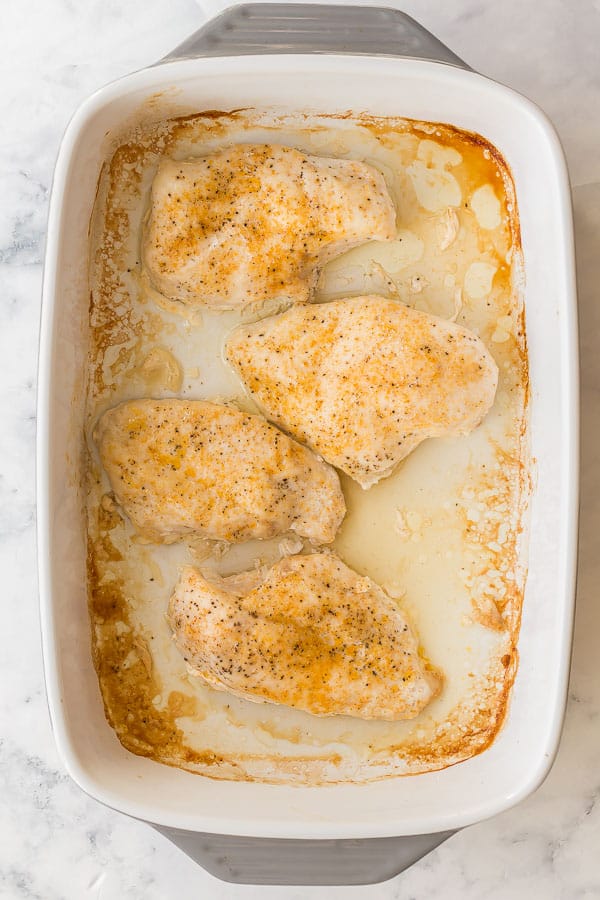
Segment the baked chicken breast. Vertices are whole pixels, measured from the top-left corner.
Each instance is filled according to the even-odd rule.
[[[494,402],[498,376],[497,365],[481,340],[473,333],[456,324],[379,296],[366,296],[320,304],[298,305],[275,317],[235,329],[226,347],[227,358],[242,378],[250,394],[267,417],[367,488],[390,474],[399,463],[426,438],[467,433],[479,424]]]
[[[140,533],[154,542],[170,543],[193,533],[207,539],[239,542],[254,538],[269,538],[291,531],[318,544],[332,542],[346,510],[337,473],[310,451],[258,416],[245,413],[234,408],[205,401],[144,399],[122,403],[102,414],[94,434],[103,464],[116,499]]]
[[[417,715],[440,691],[441,679],[419,654],[416,636],[395,601],[367,577],[360,576],[331,553],[316,553],[284,558],[263,575],[255,572],[246,575],[255,585],[243,584],[243,577],[210,580],[193,567],[185,567],[169,603],[168,617],[176,643],[190,670],[212,686],[250,700],[283,704],[321,716],[345,715],[368,719],[406,720]]]
[[[229,309],[274,298],[287,298],[295,302],[308,300],[321,265],[340,253],[369,240],[392,240],[395,236],[395,211],[382,175],[374,168],[359,161],[322,158],[308,155],[290,147],[239,144],[206,157],[184,161],[164,160],[159,166],[152,187],[150,212],[144,235],[143,260],[146,273],[153,287],[166,297],[193,306]]]

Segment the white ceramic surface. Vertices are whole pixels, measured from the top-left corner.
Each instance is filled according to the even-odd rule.
[[[197,893],[212,897],[319,896],[319,891],[232,888],[218,885],[149,830],[90,803],[61,773],[47,726],[39,669],[33,568],[31,454],[39,252],[49,174],[58,137],[75,102],[110,77],[149,62],[183,38],[196,24],[193,6],[177,5],[178,17],[165,18],[163,3],[131,3],[126,17],[121,6],[89,4],[86,9],[50,3],[45,9],[24,4],[3,10],[10,40],[2,62],[8,96],[2,150],[3,218],[0,247],[3,290],[2,377],[2,556],[7,610],[1,639],[4,802],[0,822],[1,896],[169,898]],[[393,884],[361,890],[360,897],[596,897],[600,890],[594,847],[598,841],[598,717],[597,608],[593,602],[598,571],[595,547],[599,484],[594,450],[598,428],[598,370],[595,358],[600,325],[593,300],[598,279],[598,192],[597,122],[588,112],[597,107],[599,87],[595,59],[598,38],[597,15],[590,4],[577,19],[557,3],[544,3],[529,11],[511,2],[493,10],[463,1],[446,11],[431,3],[406,7],[475,66],[511,83],[542,102],[558,122],[571,160],[579,235],[584,357],[584,449],[583,534],[578,627],[570,713],[557,765],[539,793],[513,811],[459,835]],[[327,889],[323,897],[352,895]],[[489,41],[491,28],[502,40]]]
[[[561,148],[549,123],[530,102],[476,74],[425,61],[317,56],[265,56],[175,62],[139,72],[99,92],[78,110],[66,134],[56,167],[48,228],[43,296],[38,419],[38,541],[43,635],[50,708],[59,750],[72,777],[91,795],[117,809],[155,823],[197,831],[275,837],[373,837],[434,832],[471,824],[515,804],[539,785],[554,758],[562,719],[570,654],[576,532],[578,418],[575,301],[570,199]],[[519,645],[520,662],[506,724],[488,752],[443,771],[367,785],[306,788],[213,781],[152,762],[123,751],[106,723],[87,644],[89,629],[85,591],[85,556],[79,461],[83,426],[81,389],[88,303],[86,245],[87,225],[106,148],[126,123],[149,113],[145,102],[152,96],[151,118],[209,108],[261,106],[340,113],[350,106],[377,115],[392,115],[400,109],[408,118],[449,122],[484,135],[501,151],[513,173],[519,209],[526,278],[525,300],[531,384],[531,446],[535,467],[527,582]]]

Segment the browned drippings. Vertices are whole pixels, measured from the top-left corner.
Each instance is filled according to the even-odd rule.
[[[93,654],[108,720],[122,743],[131,752],[217,778],[320,783],[337,779],[331,772],[339,768],[339,780],[345,780],[342,756],[323,747],[322,755],[272,756],[249,752],[223,753],[212,747],[191,747],[177,719],[202,719],[205,714],[194,688],[164,691],[152,635],[137,629],[131,610],[131,588],[120,578],[128,539],[121,512],[98,502],[97,475],[91,458],[88,542],[88,588]],[[88,433],[99,412],[127,395],[128,374],[138,370],[146,356],[148,343],[162,343],[161,320],[140,287],[141,268],[139,242],[142,209],[150,175],[161,157],[178,153],[180,148],[198,139],[231,143],[234,123],[238,141],[252,124],[252,112],[211,110],[133,129],[130,137],[117,147],[100,175],[94,223],[92,229]],[[407,762],[409,772],[436,770],[481,752],[492,743],[504,719],[518,660],[516,648],[524,586],[512,581],[501,603],[473,608],[473,616],[485,626],[506,635],[508,649],[498,658],[475,708],[458,705],[444,723],[422,739],[411,737],[381,747],[375,739],[361,765],[359,779],[368,781],[385,761],[393,775]],[[520,253],[519,222],[511,173],[499,152],[485,138],[446,125],[348,115],[346,117],[385,143],[391,133],[403,132],[419,139],[430,137],[442,146],[459,149],[463,159],[455,169],[469,190],[483,183],[498,184],[504,227],[485,237],[485,253],[498,264],[489,301],[509,295],[512,274],[505,248]],[[523,416],[515,425],[518,436],[510,453],[496,447],[497,471],[479,480],[506,503],[521,510],[531,488],[526,460],[528,380],[524,314],[521,310],[517,330],[502,350],[510,365],[502,372],[509,389],[523,398]],[[489,523],[477,529],[464,518],[464,532],[474,547],[495,544],[498,536]],[[518,527],[508,537],[500,555],[490,550],[489,567],[496,566],[495,556],[504,558],[505,569],[516,569]],[[248,774],[255,760],[272,761],[272,773]],[[474,214],[466,201],[456,213],[460,222]],[[327,117],[313,117],[313,131],[327,130]],[[172,585],[164,585],[165,610]],[[321,765],[330,767],[327,775],[322,774]],[[282,735],[295,733],[281,726]]]

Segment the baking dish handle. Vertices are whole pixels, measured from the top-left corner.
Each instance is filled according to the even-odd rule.
[[[202,57],[278,54],[357,54],[424,59],[466,68],[470,68],[440,41],[407,14],[391,8],[365,6],[281,3],[252,3],[231,7],[212,19],[164,58],[161,62]]]
[[[346,886],[378,883],[392,878],[408,868],[456,832],[452,831],[390,838],[301,840],[258,838],[189,832],[178,829],[155,825],[154,827],[212,875],[226,882],[244,884]]]

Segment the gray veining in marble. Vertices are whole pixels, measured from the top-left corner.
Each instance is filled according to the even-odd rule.
[[[200,25],[201,13],[192,0],[80,0],[3,0],[0,106],[0,363],[0,568],[3,578],[0,654],[0,900],[80,900],[174,900],[193,896],[218,900],[284,900],[354,898],[385,900],[595,900],[600,897],[600,558],[597,545],[600,532],[600,352],[600,6],[597,0],[486,3],[482,0],[407,0],[401,5],[475,68],[516,88],[540,104],[554,119],[566,148],[574,189],[583,362],[582,534],[574,659],[566,727],[556,766],[542,788],[519,807],[461,833],[395,880],[372,888],[311,889],[234,887],[216,882],[148,826],[126,819],[89,800],[63,773],[51,736],[42,680],[35,569],[34,492],[35,385],[41,270],[47,201],[58,142],[71,113],[84,97],[106,81],[156,60]]]

